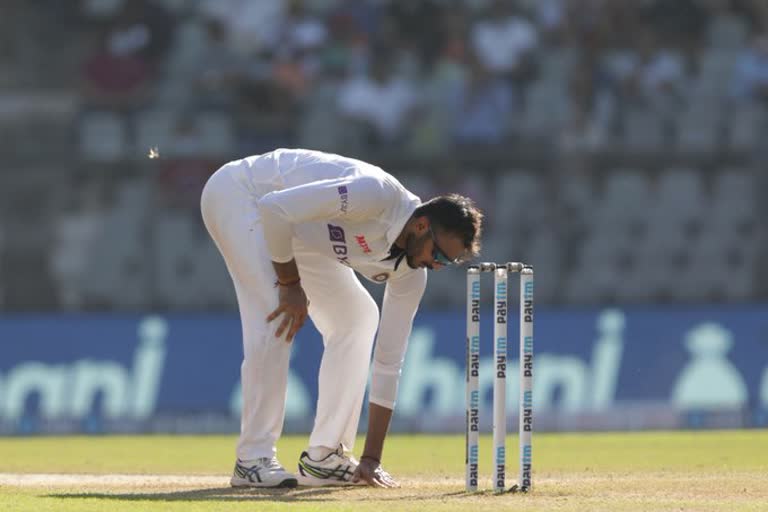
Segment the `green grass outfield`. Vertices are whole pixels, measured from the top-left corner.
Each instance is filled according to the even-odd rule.
[[[534,436],[534,492],[525,495],[511,494],[496,496],[487,491],[471,495],[464,494],[464,436],[392,436],[387,444],[384,465],[401,483],[400,489],[344,488],[340,489],[234,490],[228,487],[235,441],[233,436],[139,436],[0,438],[0,511],[110,511],[181,511],[188,512],[229,510],[256,511],[288,510],[357,511],[401,510],[438,511],[542,510],[551,511],[768,511],[768,431],[732,431],[565,434],[538,434]],[[292,469],[307,440],[307,436],[285,437],[278,448],[282,463]],[[481,439],[482,488],[489,489],[491,472],[490,437]],[[509,437],[508,484],[517,478],[516,437]]]

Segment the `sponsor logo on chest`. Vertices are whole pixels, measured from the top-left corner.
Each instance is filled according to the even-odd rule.
[[[363,235],[355,235],[355,239],[360,247],[362,248],[363,252],[367,254],[372,252],[368,244]]]
[[[333,252],[339,262],[347,266],[351,266],[348,259],[348,249],[346,241],[345,231],[342,227],[328,224],[329,238]]]

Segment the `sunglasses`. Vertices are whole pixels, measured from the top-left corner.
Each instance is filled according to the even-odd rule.
[[[459,263],[460,257],[451,260],[439,246],[435,234],[430,225],[428,229],[430,233],[433,243],[432,257],[435,262],[441,265],[446,266]]]

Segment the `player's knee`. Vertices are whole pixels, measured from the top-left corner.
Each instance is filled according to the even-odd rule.
[[[312,319],[314,323],[326,339],[342,340],[347,339],[356,346],[360,345],[362,341],[369,339],[372,345],[379,320],[378,306],[370,296],[357,295],[343,299],[339,298],[339,302],[329,309],[327,304],[315,304],[313,309],[311,309]]]
[[[374,335],[377,330],[380,316],[378,307],[375,301],[370,297],[368,297],[362,309],[361,317],[362,317],[366,327]]]
[[[370,339],[372,344],[379,321],[379,310],[377,304],[372,298],[368,296],[363,300],[358,300],[354,307],[350,308],[347,317],[350,323],[350,327],[360,333],[360,335]]]

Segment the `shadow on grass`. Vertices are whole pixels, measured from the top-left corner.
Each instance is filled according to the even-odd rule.
[[[68,499],[96,499],[126,501],[237,501],[244,500],[293,502],[294,501],[327,501],[332,498],[326,496],[332,493],[337,492],[341,489],[236,489],[229,487],[211,488],[164,492],[140,493],[99,493],[95,492],[50,494],[48,497]]]
[[[463,491],[457,492],[413,494],[414,493],[403,494],[397,490],[369,489],[363,494],[359,493],[361,488],[340,487],[334,488],[254,489],[236,489],[228,488],[211,488],[164,492],[140,493],[98,493],[94,492],[49,494],[45,497],[64,499],[93,499],[123,501],[234,501],[312,502],[321,502],[338,501],[343,499],[352,500],[400,501],[404,500],[429,500],[453,497],[460,498],[470,496]]]

